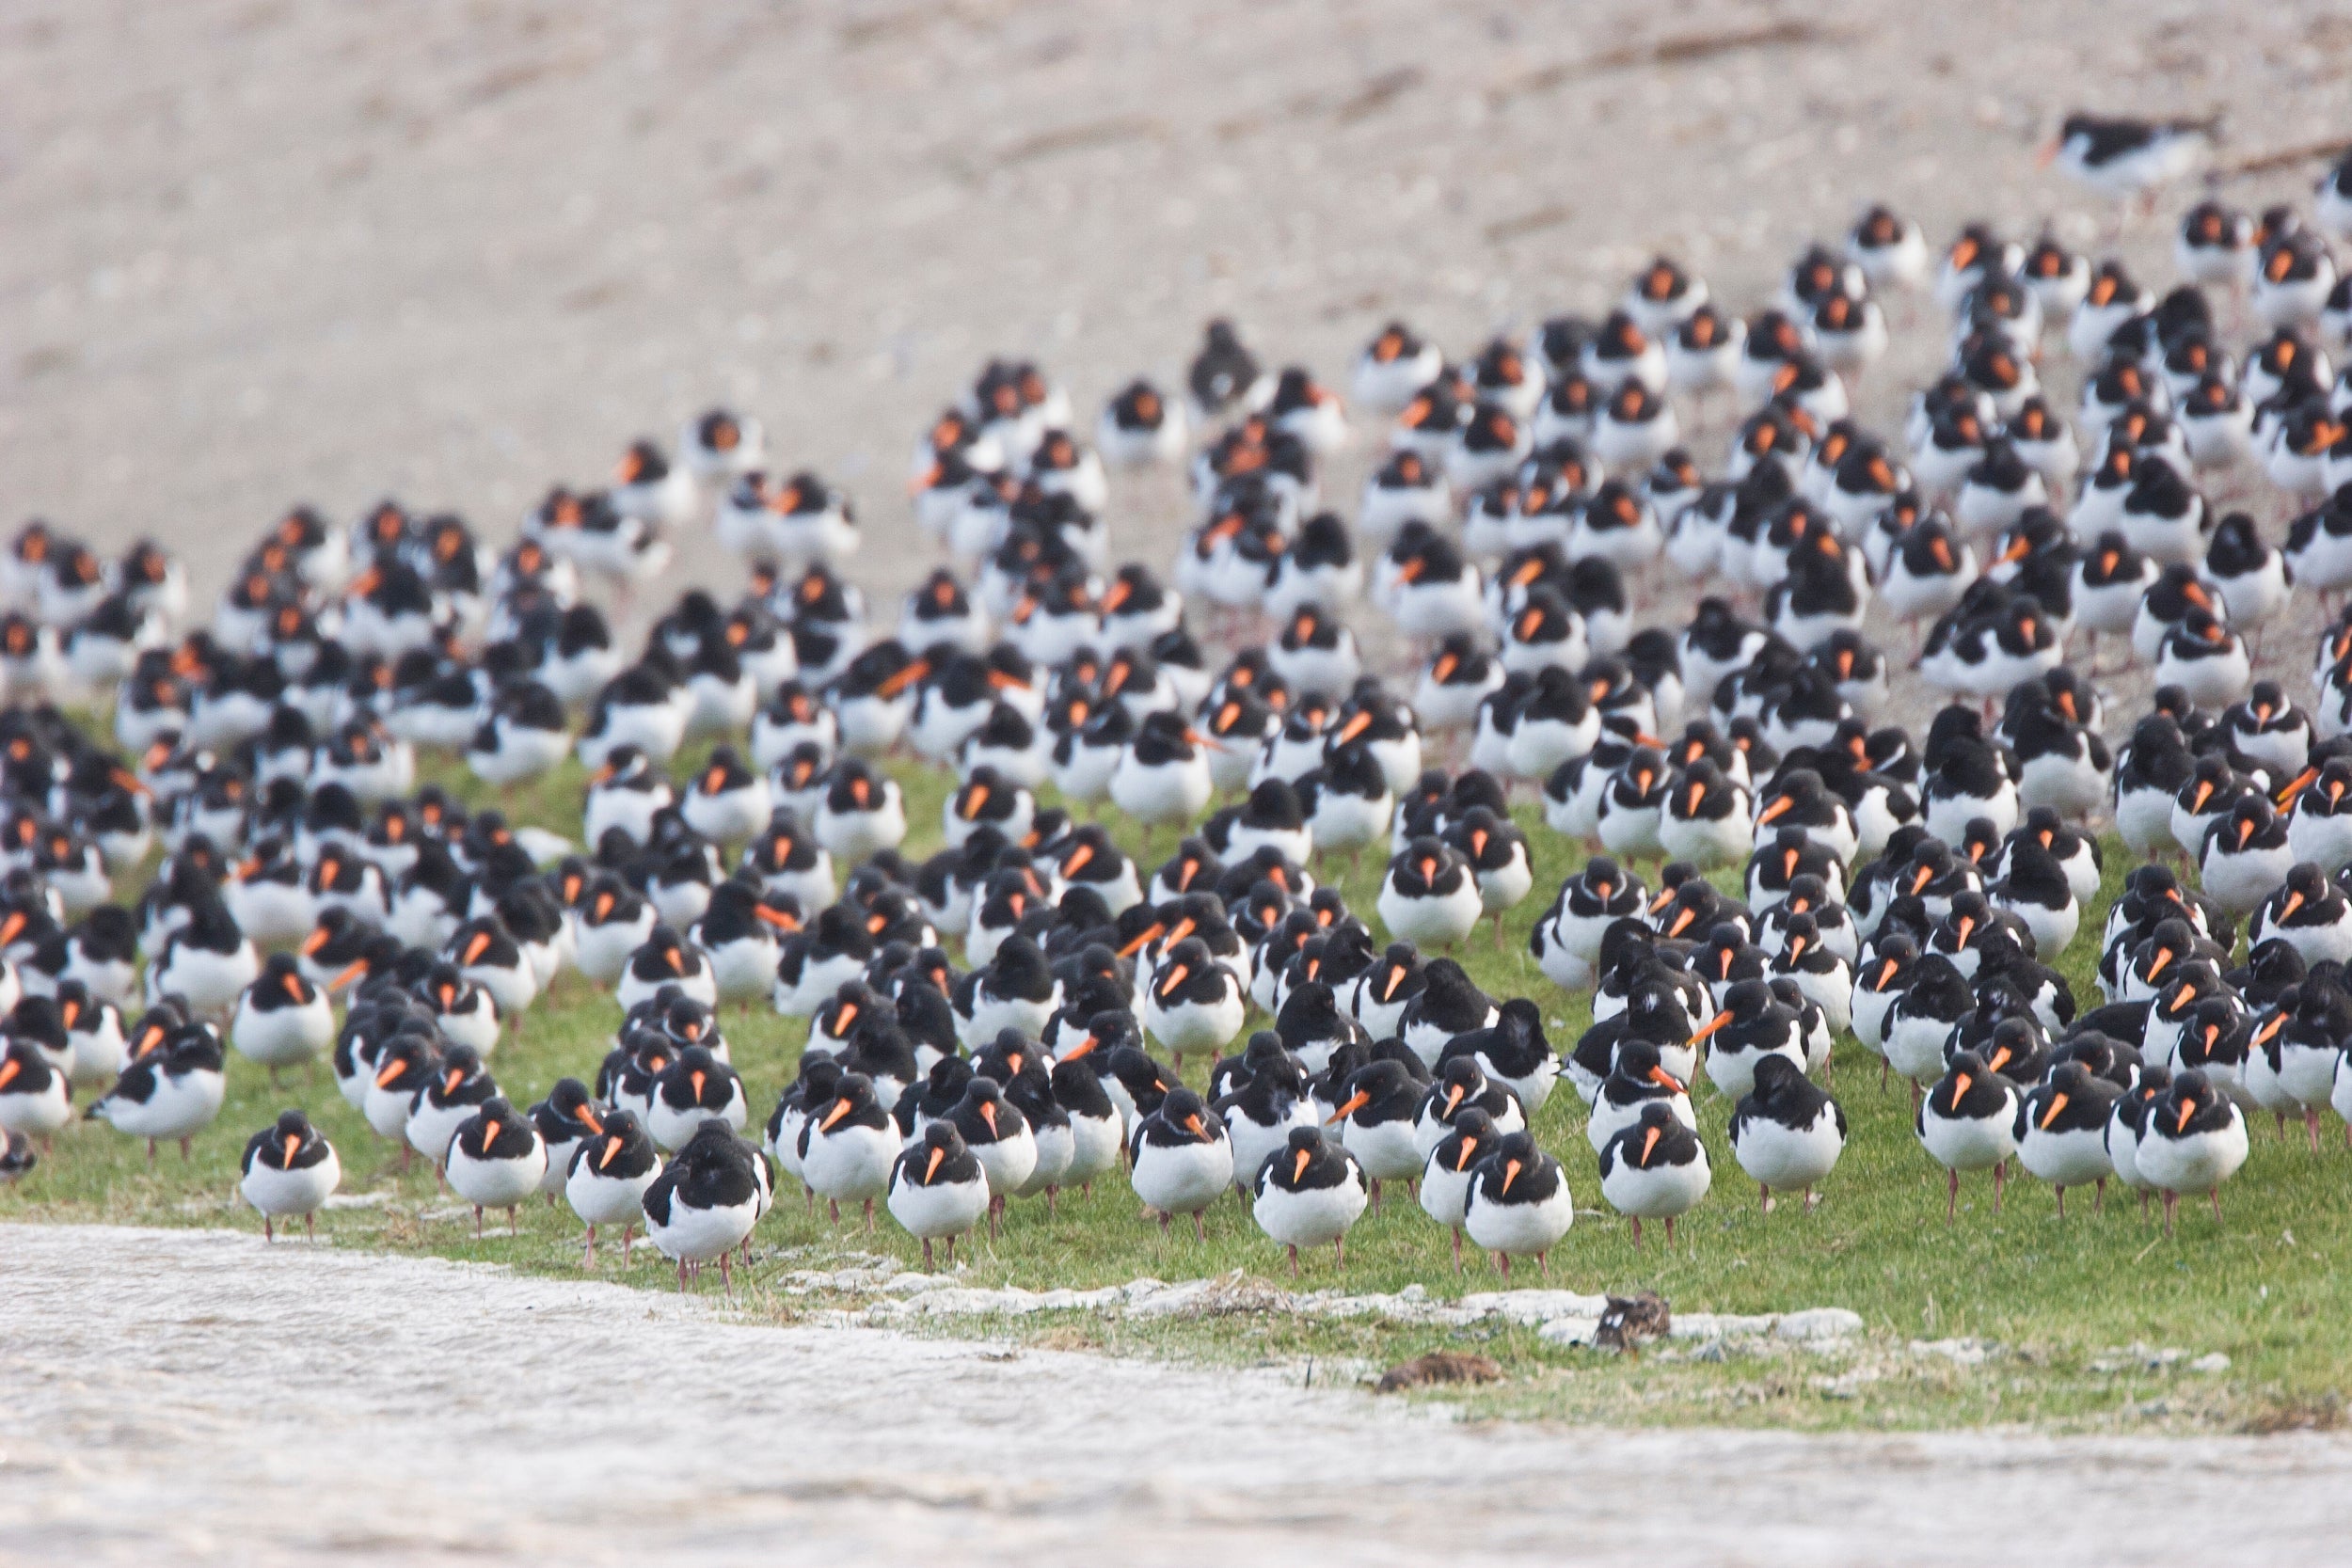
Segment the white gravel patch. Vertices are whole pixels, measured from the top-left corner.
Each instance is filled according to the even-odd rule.
[[[1054,1311],[1087,1311],[1139,1320],[1283,1313],[1334,1319],[1377,1318],[1402,1324],[1462,1327],[1495,1319],[1537,1327],[1541,1338],[1557,1344],[1590,1344],[1607,1305],[1607,1296],[1561,1290],[1534,1289],[1469,1293],[1456,1300],[1432,1299],[1421,1285],[1409,1285],[1395,1292],[1286,1291],[1236,1272],[1218,1277],[1169,1283],[1148,1277],[1093,1290],[983,1288],[960,1284],[956,1276],[901,1269],[891,1259],[874,1259],[846,1268],[789,1272],[782,1282],[787,1293],[867,1297],[824,1320],[846,1323],[887,1323],[911,1318],[1021,1317]],[[1675,1313],[1670,1337],[1703,1340],[1766,1337],[1804,1342],[1832,1342],[1862,1332],[1861,1315],[1841,1307],[1818,1307],[1767,1315]]]

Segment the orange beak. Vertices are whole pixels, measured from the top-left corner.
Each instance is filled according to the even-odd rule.
[[[927,660],[918,659],[880,684],[877,689],[878,694],[885,699],[894,698],[925,677],[929,673],[930,666]]]
[[[1335,1109],[1327,1121],[1332,1123],[1343,1121],[1356,1110],[1368,1103],[1369,1096],[1365,1091],[1358,1091]]]
[[[1733,1021],[1734,1015],[1727,1009],[1719,1012],[1686,1041],[1686,1045],[1694,1047],[1707,1039]]]

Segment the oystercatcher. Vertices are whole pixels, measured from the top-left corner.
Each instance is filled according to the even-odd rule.
[[[1653,1101],[1644,1107],[1637,1120],[1623,1127],[1598,1149],[1602,1195],[1615,1210],[1630,1218],[1634,1243],[1639,1248],[1643,1219],[1663,1219],[1669,1246],[1673,1241],[1675,1220],[1701,1201],[1712,1180],[1706,1149],[1689,1125],[1663,1103]],[[1472,1202],[1484,1196],[1483,1188],[1473,1188]]]
[[[240,1195],[264,1217],[265,1241],[274,1241],[275,1220],[301,1215],[307,1236],[314,1236],[314,1213],[341,1184],[341,1164],[335,1150],[298,1108],[281,1113],[272,1127],[255,1133],[246,1146],[241,1162]]]
[[[1268,1158],[1256,1178],[1252,1214],[1263,1232],[1287,1250],[1296,1277],[1299,1248],[1333,1243],[1337,1264],[1344,1268],[1344,1236],[1368,1205],[1364,1176],[1355,1157],[1318,1128],[1303,1127],[1293,1130],[1282,1150]]]
[[[2014,1084],[1992,1070],[1976,1053],[1963,1051],[1952,1057],[1943,1077],[1930,1089],[1915,1116],[1915,1131],[1921,1143],[1948,1174],[1947,1222],[1955,1219],[1962,1171],[1992,1167],[1994,1180],[1994,1213],[1999,1212],[2008,1158],[2016,1152],[2021,1097]]]

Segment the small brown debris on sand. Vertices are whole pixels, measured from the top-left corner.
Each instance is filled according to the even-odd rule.
[[[1375,1392],[1391,1393],[1442,1385],[1492,1383],[1502,1378],[1502,1368],[1492,1358],[1479,1354],[1441,1351],[1428,1354],[1392,1367],[1375,1383]]]

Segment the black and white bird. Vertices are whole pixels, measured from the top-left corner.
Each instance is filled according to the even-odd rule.
[[[1206,1241],[1202,1212],[1234,1181],[1233,1149],[1224,1123],[1193,1090],[1178,1087],[1168,1092],[1157,1110],[1138,1120],[1130,1135],[1130,1181],[1139,1201],[1157,1216],[1164,1232],[1177,1213],[1193,1216],[1198,1238]]]
[[[2043,163],[2055,161],[2075,179],[2110,198],[2146,199],[2160,188],[2198,170],[2211,152],[2217,127],[2215,121],[2180,119],[2156,121],[2104,117],[2079,112],[2066,116],[2055,138],[2042,149]]]
[[[445,1168],[457,1131],[500,1094],[498,1086],[476,1050],[463,1045],[451,1048],[437,1063],[433,1074],[421,1084],[410,1104],[403,1133],[409,1147],[437,1168]]]
[[[864,1073],[852,1071],[840,1076],[830,1104],[810,1106],[798,1136],[797,1162],[801,1178],[812,1196],[825,1199],[830,1217],[837,1223],[842,1201],[864,1205],[867,1230],[872,1230],[874,1201],[888,1196],[902,1140],[888,1113],[877,1099],[873,1081]]]
[[[1948,1173],[1947,1222],[1956,1218],[1962,1172],[1993,1168],[1994,1183],[1994,1212],[1999,1211],[2008,1159],[2017,1151],[2017,1123],[2021,1101],[2019,1091],[2010,1080],[1992,1071],[1981,1057],[1965,1050],[1951,1057],[1947,1069],[1923,1099],[1915,1118],[1915,1132],[1925,1148]]]
[[[504,1099],[493,1096],[459,1126],[448,1145],[445,1171],[452,1189],[474,1207],[478,1238],[485,1208],[506,1208],[510,1221],[510,1233],[516,1232],[517,1206],[539,1190],[547,1166],[547,1149],[531,1119],[514,1109]]]
[[[718,1119],[739,1132],[748,1118],[747,1102],[739,1077],[704,1043],[685,1046],[660,1074],[646,1110],[644,1126],[659,1147],[675,1149],[682,1147],[706,1120]]]
[[[989,1213],[992,1241],[997,1236],[1008,1198],[1020,1191],[1036,1169],[1038,1159],[1037,1139],[1025,1114],[1008,1099],[995,1080],[975,1074],[947,1116],[982,1167],[990,1187]]]
[[[1261,1230],[1287,1251],[1295,1275],[1299,1273],[1299,1249],[1332,1244],[1338,1265],[1344,1268],[1344,1236],[1367,1208],[1369,1196],[1360,1165],[1340,1143],[1313,1126],[1294,1129],[1283,1148],[1267,1159],[1255,1180],[1252,1214]]]
[[[690,1270],[717,1259],[731,1295],[731,1254],[750,1234],[761,1210],[757,1153],[723,1122],[707,1122],[644,1191],[642,1205],[649,1241],[676,1263],[679,1290],[684,1291]]]
[[[539,1132],[548,1157],[547,1172],[543,1175],[541,1190],[550,1202],[564,1192],[574,1152],[584,1143],[603,1132],[605,1115],[586,1085],[575,1077],[559,1079],[546,1098],[532,1104],[526,1113]]]
[[[1423,1091],[1414,1124],[1415,1146],[1424,1158],[1450,1134],[1464,1113],[1474,1110],[1484,1116],[1498,1132],[1517,1132],[1526,1125],[1525,1112],[1518,1097],[1505,1086],[1488,1079],[1472,1056],[1456,1056],[1447,1061]]]
[[[1397,939],[1422,948],[1458,945],[1486,912],[1475,873],[1459,853],[1438,838],[1420,837],[1406,844],[1391,862],[1383,880],[1376,905],[1383,925]]]
[[[177,1140],[186,1161],[194,1135],[215,1121],[226,1101],[224,1052],[217,1032],[206,1024],[189,1024],[174,1032],[162,1046],[135,1059],[110,1091],[90,1105],[85,1117],[106,1121],[119,1132],[147,1140],[151,1164],[159,1141]],[[45,1135],[64,1121],[64,1075],[40,1063],[55,1085],[56,1122],[42,1126],[43,1103],[37,1099],[37,1076],[31,1069],[39,1054],[28,1041],[12,1039],[0,1065],[0,1126]],[[23,1110],[12,1107],[8,1098],[21,1093],[28,1101]]]
[[[1634,1244],[1639,1247],[1644,1219],[1662,1219],[1669,1245],[1673,1242],[1675,1221],[1702,1200],[1712,1180],[1707,1151],[1692,1127],[1662,1102],[1651,1101],[1643,1108],[1637,1120],[1619,1129],[1599,1149],[1600,1183],[1604,1198],[1630,1220]],[[1481,1190],[1473,1189],[1473,1201],[1484,1196]]]
[[[1431,1148],[1423,1166],[1418,1197],[1424,1212],[1451,1231],[1457,1273],[1462,1273],[1462,1233],[1471,1184],[1476,1180],[1480,1162],[1496,1148],[1502,1134],[1486,1112],[1471,1106],[1457,1113],[1446,1134]]]
[[[1744,1172],[1758,1182],[1762,1209],[1771,1212],[1775,1191],[1803,1190],[1808,1211],[1816,1204],[1816,1189],[1835,1166],[1843,1149],[1849,1129],[1841,1107],[1784,1056],[1773,1055],[1757,1062],[1751,1091],[1737,1103],[1729,1127],[1733,1154]]]
[[[968,1233],[989,1210],[990,1191],[987,1176],[951,1122],[938,1121],[927,1126],[921,1137],[898,1155],[889,1175],[885,1204],[899,1225],[922,1243],[926,1270],[933,1265],[933,1242],[945,1239],[948,1264],[953,1265],[956,1238]]]
[[[2140,1180],[2162,1196],[2167,1235],[2171,1230],[2180,1196],[2208,1194],[2217,1224],[2220,1218],[2218,1188],[2245,1164],[2249,1147],[2243,1112],[2201,1070],[2191,1069],[2175,1074],[2164,1095],[2148,1105],[2132,1158]]]
[[[172,932],[146,974],[149,1003],[167,995],[179,995],[199,1014],[224,1017],[262,972],[259,954],[216,896],[209,896],[195,904],[186,922]]]
[[[273,1240],[276,1220],[301,1216],[307,1235],[314,1235],[314,1215],[340,1185],[342,1165],[335,1150],[299,1109],[289,1109],[279,1115],[273,1126],[255,1133],[246,1146],[241,1162],[240,1196],[264,1217],[265,1240]]]
[[[2023,1103],[2017,1154],[2024,1168],[2052,1184],[2058,1213],[2063,1217],[2064,1194],[2068,1186],[2094,1185],[2094,1211],[2103,1202],[2105,1184],[2115,1169],[2107,1149],[2106,1130],[2122,1088],[2105,1078],[2095,1077],[2083,1062],[2075,1060],[2058,1063],[2043,1081],[2027,1092]]]
[[[628,1267],[635,1228],[645,1221],[644,1196],[661,1172],[660,1155],[632,1112],[617,1109],[605,1116],[593,1132],[573,1144],[567,1152],[561,1187],[566,1202],[586,1227],[582,1268],[593,1268],[597,1227],[622,1226],[624,1268]]]
[[[1692,1046],[1706,1042],[1705,1069],[1710,1081],[1725,1097],[1740,1101],[1753,1090],[1756,1067],[1764,1059],[1777,1054],[1803,1072],[1809,1057],[1804,1023],[1798,1012],[1776,999],[1768,984],[1760,977],[1738,980],[1724,991],[1720,1009],[1692,1034]]]
[[[274,1079],[280,1069],[311,1061],[326,1051],[335,1037],[335,1016],[326,992],[304,976],[293,956],[278,952],[265,960],[261,973],[240,998],[230,1029],[230,1042],[241,1055],[269,1069]]]
[[[1416,1135],[1416,1126],[1427,1086],[1417,1081],[1400,1060],[1375,1060],[1355,1071],[1346,1081],[1345,1097],[1333,1107],[1327,1120],[1337,1126],[1340,1143],[1356,1161],[1369,1185],[1372,1200],[1377,1208],[1383,1180],[1417,1181],[1425,1158]]]
[[[1168,1050],[1179,1071],[1185,1053],[1206,1051],[1214,1054],[1238,1036],[1248,1009],[1244,985],[1232,970],[1216,959],[1201,939],[1189,936],[1169,948],[1154,970],[1143,999],[1142,1021],[1150,1035]]]
[[[1513,1257],[1534,1256],[1548,1275],[1548,1254],[1572,1227],[1575,1210],[1565,1173],[1558,1162],[1538,1148],[1531,1132],[1521,1132],[1504,1135],[1479,1164],[1465,1206],[1464,1229],[1471,1243],[1493,1255],[1500,1271],[1507,1279]]]

